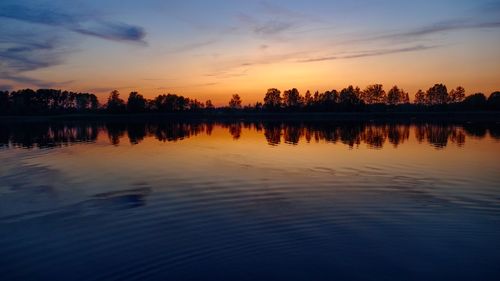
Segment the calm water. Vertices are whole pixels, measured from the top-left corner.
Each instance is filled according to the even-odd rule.
[[[0,124],[0,280],[341,280],[500,280],[500,124],[427,124],[336,123],[230,122],[97,123],[22,123]]]

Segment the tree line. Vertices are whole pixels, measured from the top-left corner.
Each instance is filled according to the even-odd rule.
[[[482,93],[466,96],[464,88],[460,86],[449,91],[445,84],[436,84],[426,91],[418,90],[411,103],[409,93],[395,85],[387,92],[381,84],[368,85],[363,91],[360,87],[349,86],[339,91],[334,90],[312,93],[308,91],[303,95],[295,88],[283,91],[273,88],[268,89],[264,96],[263,101],[244,106],[241,97],[237,94],[232,96],[227,106],[216,108],[210,100],[203,102],[174,94],[162,94],[152,99],[148,99],[137,92],[131,92],[126,100],[122,99],[119,92],[115,90],[110,93],[105,103],[101,104],[94,94],[73,92],[51,89],[41,89],[37,90],[27,89],[9,92],[0,90],[0,114],[10,115],[85,113],[95,112],[115,114],[130,113],[155,113],[226,111],[270,112],[370,112],[401,111],[406,112],[436,110],[500,110],[500,92],[494,92],[488,97]]]

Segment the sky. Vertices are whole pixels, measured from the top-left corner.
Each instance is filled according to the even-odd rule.
[[[302,92],[339,89],[352,84],[363,88],[370,84],[381,83],[387,89],[396,84],[413,94],[419,89],[426,89],[437,83],[444,83],[450,88],[464,86],[468,94],[483,92],[488,94],[500,88],[500,0],[435,0],[431,1],[375,0],[310,0],[306,1],[194,0],[175,1],[145,0],[141,1],[121,0],[1,0],[0,5],[0,90],[13,90],[23,88],[53,88],[95,93],[103,100],[115,88],[126,97],[130,91],[137,91],[149,98],[159,94],[174,93],[204,101],[210,99],[217,105],[226,104],[232,94],[239,94],[245,104],[261,100],[268,88],[288,89],[296,87]]]

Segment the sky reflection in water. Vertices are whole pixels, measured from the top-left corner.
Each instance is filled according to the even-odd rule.
[[[276,122],[235,122],[25,123],[0,126],[0,275],[9,280],[358,280],[499,280],[500,221],[499,124],[390,124],[380,123]]]

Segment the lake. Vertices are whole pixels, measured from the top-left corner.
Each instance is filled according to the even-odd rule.
[[[13,122],[0,124],[0,280],[367,280],[500,280],[500,123],[403,122],[265,121],[193,121],[93,121]]]

